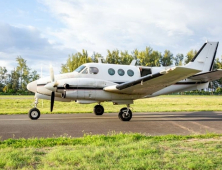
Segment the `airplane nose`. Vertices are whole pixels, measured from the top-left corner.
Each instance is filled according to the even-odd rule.
[[[32,82],[27,85],[27,89],[30,91],[34,92],[34,94],[37,90],[37,81],[34,81]]]

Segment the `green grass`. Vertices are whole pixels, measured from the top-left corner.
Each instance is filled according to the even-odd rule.
[[[86,135],[81,138],[75,138],[64,136],[57,138],[48,138],[14,139],[0,140],[0,169],[142,169],[218,169],[222,169],[222,134],[212,134],[184,136],[171,135],[161,136],[147,136],[140,134],[119,134],[111,133],[108,135]],[[154,98],[137,100],[132,107],[134,112],[157,112],[180,111],[222,111],[222,96],[161,96]],[[32,108],[33,96],[0,96],[0,114],[27,114],[28,110]],[[87,113],[92,112],[94,104],[86,105],[82,105],[71,102],[69,103],[55,102],[54,113]],[[117,112],[122,106],[113,106],[112,103],[103,103],[106,112]],[[40,99],[38,107],[42,113],[49,113],[50,101],[44,101],[43,107]]]
[[[147,136],[140,134],[111,134],[109,135],[86,135],[81,138],[73,138],[65,136],[57,138],[23,139],[8,139],[0,142],[0,169],[82,169],[199,169],[222,169],[222,135],[210,134],[203,135],[183,136],[172,135],[160,136]]]
[[[170,95],[165,96],[161,96],[152,98],[136,100],[133,105],[131,105],[133,112],[155,112],[188,111],[222,111],[222,96],[184,96],[180,95],[176,96]],[[0,96],[0,114],[27,114],[29,110],[33,107],[34,96]],[[53,113],[91,113],[95,104],[87,104],[83,105],[81,104],[77,104],[74,102],[55,102],[54,109]],[[50,109],[50,101],[44,100],[39,100],[38,107],[43,114],[47,113],[51,113],[49,107]],[[124,105],[113,106],[113,104],[109,102],[105,102],[101,104],[105,107],[105,112],[109,113],[110,112],[118,112]]]

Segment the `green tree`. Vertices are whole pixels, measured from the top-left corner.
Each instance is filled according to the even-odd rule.
[[[121,54],[120,61],[120,63],[118,64],[129,65],[132,61],[134,59],[132,55],[127,52],[129,51],[126,51],[124,52],[119,53]]]
[[[19,89],[24,90],[26,90],[26,87],[30,80],[29,74],[30,70],[30,69],[27,65],[26,60],[24,59],[20,56],[19,55],[16,59],[18,66],[17,64],[16,71],[20,79],[19,88]]]
[[[107,51],[108,53],[106,57],[106,62],[110,64],[120,64],[121,62],[121,60],[119,50],[115,49],[117,50],[110,51],[110,50]]]
[[[61,69],[61,73],[63,73],[72,72],[81,65],[85,63],[87,63],[92,62],[92,61],[91,57],[89,57],[87,52],[86,50],[82,50],[82,53],[79,52],[73,55],[72,53],[71,57],[70,55],[66,62],[66,64],[62,64]]]
[[[35,70],[31,72],[29,76],[30,80],[29,78],[29,81],[34,81],[40,78],[40,77],[36,70]]]
[[[221,88],[222,86],[222,78],[218,80],[216,80],[211,82],[210,86],[212,87],[210,88],[216,89],[217,88]],[[214,61],[213,70],[222,69],[222,61],[218,58],[217,57]],[[222,59],[222,56],[221,57]]]
[[[173,58],[174,58],[172,53],[168,50],[165,50],[163,56],[161,58],[161,62],[162,66],[171,66],[173,63]]]
[[[184,55],[182,54],[177,54],[175,58],[174,56],[175,66],[182,66],[183,61],[184,57]]]
[[[214,61],[213,70],[220,69],[222,69],[222,61],[218,58],[217,57]],[[221,57],[222,59],[222,56]]]
[[[7,71],[6,67],[1,67],[0,65],[0,91],[2,91],[7,82]]]
[[[134,59],[136,59],[137,61],[139,54],[139,52],[136,48],[132,53],[133,60]]]
[[[92,62],[98,63],[98,58],[102,58],[100,59],[104,60],[103,56],[101,54],[94,52],[93,51],[93,55],[91,57]]]
[[[185,64],[188,64],[194,57],[197,53],[196,49],[194,52],[194,50],[190,50],[187,54],[185,60]]]
[[[15,91],[19,90],[19,83],[20,75],[16,70],[15,68],[12,72],[11,70],[11,74],[10,79],[7,85],[7,90],[8,88],[9,92],[17,92]]]
[[[3,67],[0,67],[0,75],[5,75],[0,77],[1,81],[3,77],[5,78],[4,83],[4,88],[2,89],[4,92],[8,92],[13,93],[18,91],[18,90],[22,91],[26,91],[26,87],[29,82],[32,81],[33,81],[39,78],[39,76],[37,73],[37,71],[32,71],[30,74],[30,70],[31,70],[27,65],[26,60],[19,56],[16,58],[17,64],[16,68],[10,72],[12,73],[7,74],[7,69]]]
[[[137,59],[139,59],[140,63],[140,65],[145,66],[151,66],[149,67],[159,66],[162,64],[160,63],[161,57],[161,53],[157,51],[152,51],[154,50],[150,47],[146,47],[146,49],[145,50],[138,53]]]
[[[146,49],[145,50],[138,53],[137,59],[139,59],[141,65],[144,66],[152,66],[150,65],[151,63],[151,55],[153,51],[154,50],[150,47],[146,47]]]

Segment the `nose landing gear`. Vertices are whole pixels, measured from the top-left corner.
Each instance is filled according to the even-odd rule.
[[[35,104],[34,108],[31,109],[28,114],[30,119],[33,120],[37,120],[40,116],[40,112],[38,108],[37,110],[38,98],[35,98],[35,103],[33,104]]]

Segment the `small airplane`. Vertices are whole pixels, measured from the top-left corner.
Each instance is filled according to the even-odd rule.
[[[170,93],[204,89],[208,88],[209,82],[216,80],[222,77],[222,70],[216,70],[212,71],[213,65],[219,42],[206,42],[200,49],[191,61],[184,66],[172,67],[155,67],[135,66],[136,60],[133,60],[130,65],[119,65],[102,63],[100,59],[98,63],[86,63],[77,68],[74,72],[56,75],[54,76],[53,68],[50,66],[50,77],[41,78],[28,84],[27,89],[35,93],[35,107],[28,112],[30,119],[37,120],[40,116],[40,111],[37,109],[38,99],[42,99],[51,100],[50,110],[53,111],[54,101],[69,102],[74,101],[81,104],[97,103],[93,110],[95,115],[101,115],[105,112],[101,102],[111,102],[115,105],[127,105],[121,109],[118,115],[119,119],[123,121],[130,121],[132,117],[132,111],[129,109],[134,100],[142,98],[148,98]]]

